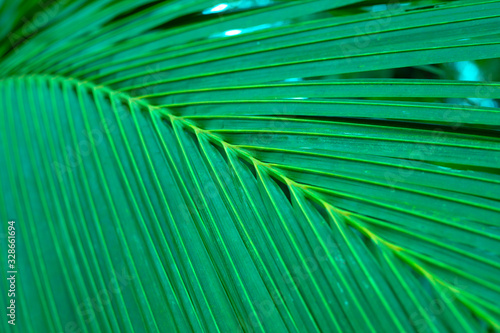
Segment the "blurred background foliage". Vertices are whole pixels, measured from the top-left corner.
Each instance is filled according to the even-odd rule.
[[[7,56],[40,31],[51,24],[56,23],[58,18],[75,11],[83,5],[92,2],[103,2],[108,3],[104,7],[113,5],[117,0],[95,0],[91,1],[71,0],[1,0],[0,5],[0,58]],[[383,70],[350,73],[318,77],[290,78],[289,81],[325,79],[387,78],[430,79],[491,82],[500,80],[500,59],[487,59],[485,60],[454,62],[412,67],[383,69]],[[457,1],[449,0],[384,1],[374,0],[345,6],[341,8],[302,16],[286,21],[279,21],[242,28],[236,26],[232,29],[222,33],[212,34],[212,38],[237,35],[262,30],[268,30],[285,24],[305,22],[333,17],[347,17],[354,14],[368,13],[378,18],[379,13],[425,10]],[[159,26],[152,27],[151,32],[186,26],[194,23],[205,22],[235,15],[244,11],[257,10],[264,7],[271,7],[290,2],[285,0],[254,0],[224,1],[218,0],[213,2],[213,6],[199,11],[182,16]],[[445,102],[494,107],[500,106],[498,100],[476,98],[461,100],[453,99],[449,100],[443,99],[403,98],[397,100],[408,100]],[[110,25],[118,21],[123,17],[160,4],[162,0],[155,1],[142,1],[144,4],[116,17],[104,25]],[[378,29],[379,27],[368,26],[366,33],[370,33],[369,29]],[[380,16],[383,21],[386,16]]]

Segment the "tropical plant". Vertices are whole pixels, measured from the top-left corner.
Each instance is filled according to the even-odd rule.
[[[417,1],[307,0],[303,1],[245,0],[223,3],[206,0],[153,1],[149,0],[62,0],[56,1],[0,0],[0,86],[2,281],[15,274],[15,297],[7,298],[10,284],[1,283],[2,309],[14,298],[16,306],[15,328],[2,316],[2,332],[191,332],[488,332],[500,330],[500,137],[499,85],[500,29],[500,1]],[[7,245],[15,242],[15,267],[7,264]],[[471,82],[456,76],[456,66],[462,66],[461,75],[477,71]],[[15,238],[6,230],[9,219],[15,221]]]

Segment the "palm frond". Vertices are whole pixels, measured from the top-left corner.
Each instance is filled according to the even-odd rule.
[[[54,2],[45,24],[24,38],[0,41],[1,173],[0,212],[3,221],[16,220],[18,329],[24,332],[235,332],[490,332],[500,329],[500,159],[500,109],[473,103],[479,99],[493,101],[500,98],[500,83],[490,80],[467,82],[449,78],[372,77],[384,70],[500,57],[500,1],[413,1],[397,7],[381,1],[244,1],[228,3],[228,12],[203,15],[219,3],[203,0],[161,1],[65,1]],[[23,36],[23,17],[36,14],[36,1],[1,3],[0,18],[6,22],[0,36]],[[3,319],[1,329],[7,333],[10,325]],[[7,294],[8,286],[2,283],[0,292]]]

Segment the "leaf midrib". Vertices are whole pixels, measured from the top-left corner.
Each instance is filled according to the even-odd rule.
[[[310,186],[299,183],[288,177],[280,171],[275,169],[272,164],[261,161],[256,158],[250,153],[239,146],[227,142],[218,135],[199,127],[183,117],[174,115],[168,108],[155,106],[146,102],[144,98],[133,97],[121,91],[116,91],[105,85],[98,85],[89,81],[81,81],[72,77],[68,77],[38,74],[11,76],[0,79],[0,83],[7,80],[21,80],[27,78],[37,78],[48,81],[56,81],[69,83],[77,87],[84,87],[93,91],[99,91],[104,92],[111,97],[119,98],[131,104],[135,104],[144,108],[162,119],[169,119],[173,122],[177,121],[183,124],[190,130],[196,133],[203,133],[212,141],[223,147],[227,151],[232,151],[242,158],[252,163],[254,167],[261,167],[270,175],[282,182],[305,194],[305,196],[317,202],[329,212],[334,211],[346,218],[346,222],[374,242],[391,251],[398,257],[422,274],[434,284],[440,284],[455,294],[470,309],[496,328],[500,328],[500,324],[495,321],[495,319],[482,312],[478,313],[475,304],[469,304],[467,300],[463,300],[460,296],[461,291],[433,274],[419,264],[420,260],[415,258],[412,251],[392,243],[373,233],[364,225],[355,221],[353,213],[333,206],[323,198],[321,194],[316,189]]]

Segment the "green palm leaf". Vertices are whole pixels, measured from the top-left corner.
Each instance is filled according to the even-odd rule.
[[[498,135],[500,84],[485,76],[489,82],[455,80],[435,64],[500,58],[500,1],[413,1],[397,5],[380,1],[242,1],[223,4],[204,0],[160,1],[55,1],[41,6],[35,1],[0,2],[0,36],[1,184],[2,249],[7,249],[7,221],[16,220],[16,325],[2,319],[2,331],[37,332],[289,332],[491,332],[500,329],[500,139]],[[427,76],[401,78],[393,71],[405,67],[422,70]],[[1,258],[3,280],[10,276],[6,254]],[[8,295],[10,284],[2,283],[0,293]],[[11,298],[2,297],[4,310]]]

